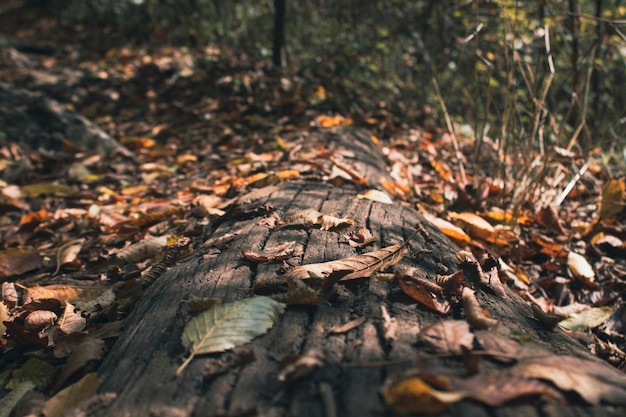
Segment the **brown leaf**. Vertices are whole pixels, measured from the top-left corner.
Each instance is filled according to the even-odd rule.
[[[502,356],[494,355],[493,358],[502,362],[509,363],[517,359],[518,356],[522,347],[518,342],[505,336],[493,331],[479,330],[474,333],[477,341],[484,350],[495,353],[502,353]]]
[[[596,405],[603,401],[618,405],[626,405],[626,376],[614,369],[603,363],[560,354],[556,355],[538,348],[523,357],[518,364],[511,369],[512,373],[521,377],[542,379],[550,381],[563,390],[575,391],[589,404]]]
[[[86,319],[80,315],[82,314],[76,312],[76,310],[74,306],[68,302],[65,307],[64,312],[62,316],[59,321],[59,329],[66,334],[82,331],[86,325]]]
[[[602,191],[601,204],[599,216],[600,220],[607,220],[615,218],[623,211],[626,204],[626,181],[625,177],[620,179],[612,179],[606,182]]]
[[[29,300],[56,299],[62,301],[77,302],[75,301],[92,299],[98,296],[97,291],[89,289],[68,285],[60,285],[40,286],[36,285],[32,287],[28,287],[25,291],[26,299]]]
[[[443,289],[443,293],[448,296],[461,296],[462,287],[462,283],[464,276],[462,269],[452,274],[444,276],[437,275],[434,279],[434,283],[441,287]]]
[[[418,340],[434,349],[438,352],[445,353],[462,354],[462,347],[471,349],[474,341],[474,336],[470,331],[469,325],[466,321],[460,320],[441,320],[420,331],[418,335]]]
[[[477,329],[491,329],[496,327],[499,325],[499,321],[486,316],[475,295],[474,291],[466,287],[462,291],[462,295],[463,305],[467,319],[470,325]]]
[[[537,214],[537,222],[541,225],[561,235],[565,235],[566,233],[561,223],[557,213],[557,208],[550,205],[546,205],[539,210]]]
[[[32,248],[9,248],[3,251],[0,251],[0,278],[4,278],[10,276],[19,275],[32,270],[40,268],[42,265],[42,259],[36,249]]]
[[[309,349],[301,355],[289,357],[282,361],[280,370],[278,374],[277,379],[282,382],[291,382],[305,377],[324,364],[324,356],[323,352],[313,349]]]
[[[287,241],[289,242],[284,242],[270,248],[265,248],[262,252],[252,251],[244,251],[243,254],[247,259],[257,262],[266,262],[287,259],[293,257],[301,256],[303,252],[302,246],[295,241]]]
[[[9,307],[16,307],[18,300],[18,294],[14,282],[2,282],[2,301]]]
[[[29,331],[37,331],[46,327],[54,325],[54,323],[58,317],[54,312],[47,310],[36,310],[27,315],[25,322],[25,329]]]
[[[393,245],[378,250],[342,259],[327,262],[296,266],[284,277],[304,280],[314,278],[323,280],[330,278],[334,274],[344,274],[340,280],[348,280],[369,277],[377,271],[397,263],[408,252],[408,248],[404,245]]]
[[[363,316],[353,320],[341,325],[335,325],[329,330],[329,334],[339,334],[346,333],[353,329],[358,327],[367,321],[367,317]]]
[[[395,413],[403,415],[408,414],[426,414],[430,415],[442,413],[448,408],[450,404],[459,401],[465,397],[465,393],[453,392],[444,392],[436,390],[427,384],[418,377],[410,377],[393,383],[383,388],[382,395],[388,406],[390,406]]]
[[[56,269],[53,274],[55,276],[64,265],[72,264],[76,261],[78,253],[80,252],[85,241],[85,239],[78,239],[73,241],[72,241],[65,244],[60,247],[57,253],[56,260]]]
[[[57,342],[53,350],[54,357],[59,358],[63,358],[68,356],[82,343],[85,338],[90,337],[87,333],[79,332],[74,332],[76,333],[67,334],[60,337]]]
[[[332,230],[350,226],[354,224],[353,220],[346,218],[340,218],[321,213],[314,209],[307,209],[298,212],[284,220],[284,223],[291,223],[302,220],[305,226],[320,225],[322,230]]]
[[[348,243],[353,247],[360,247],[365,246],[376,241],[376,239],[367,228],[363,228],[355,232],[351,233],[348,237]]]
[[[437,312],[441,314],[445,314],[449,311],[450,307],[449,303],[447,301],[439,302],[436,298],[429,290],[431,285],[437,285],[424,279],[407,277],[403,277],[399,279],[399,284],[402,291],[417,302],[433,311]],[[428,284],[421,282],[425,280]]]
[[[77,372],[94,363],[100,361],[104,353],[105,348],[105,344],[103,340],[92,337],[87,337],[77,346],[67,359],[67,361],[60,371],[52,385],[52,390],[56,391],[65,385],[66,381]]]
[[[466,393],[468,397],[488,405],[495,407],[501,406],[510,401],[532,395],[544,395],[564,401],[562,395],[547,384],[534,379],[530,379],[512,375],[507,372],[495,372],[488,374],[481,374],[468,378],[450,378],[450,385],[454,390]]]
[[[156,256],[160,249],[167,245],[168,235],[164,235],[156,238],[145,239],[145,240],[130,245],[124,248],[115,254],[115,257],[129,263],[137,263]]]

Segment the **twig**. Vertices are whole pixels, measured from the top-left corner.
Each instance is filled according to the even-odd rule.
[[[579,181],[582,176],[585,173],[589,166],[587,161],[581,168],[575,176],[566,187],[556,200],[555,203],[557,207],[560,206],[569,193],[573,188],[575,184]]]
[[[458,161],[459,168],[463,184],[467,184],[467,180],[462,160],[462,155],[460,151],[454,128],[452,124],[451,119],[444,101],[442,96],[437,82],[435,78],[432,79],[435,88],[438,100],[439,101],[443,111],[447,127],[450,133],[455,151],[455,155]]]

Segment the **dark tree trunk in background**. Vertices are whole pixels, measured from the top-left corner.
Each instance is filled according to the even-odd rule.
[[[273,63],[275,67],[284,68],[287,64],[286,60],[285,39],[285,22],[286,0],[274,0],[275,15],[274,18],[273,47]]]

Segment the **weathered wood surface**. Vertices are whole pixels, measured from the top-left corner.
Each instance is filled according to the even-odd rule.
[[[291,239],[306,245],[302,264],[338,259],[355,254],[340,233],[310,229],[283,227],[272,230],[257,224],[262,216],[241,220],[226,217],[208,237],[219,237],[236,230],[241,232],[222,252],[209,248],[199,248],[193,256],[169,270],[154,283],[127,320],[126,329],[99,369],[101,393],[116,393],[116,399],[89,415],[114,416],[334,416],[360,417],[393,415],[384,405],[379,394],[386,376],[404,370],[408,365],[357,367],[338,366],[415,358],[421,348],[415,343],[418,330],[442,318],[419,307],[390,284],[364,279],[339,287],[335,297],[317,307],[289,307],[274,328],[244,348],[254,351],[255,361],[228,369],[226,373],[208,378],[203,377],[207,365],[234,356],[232,352],[196,357],[178,379],[174,375],[185,354],[179,338],[190,316],[185,303],[191,296],[220,298],[227,301],[249,296],[253,283],[276,276],[281,265],[274,263],[256,265],[243,260],[242,250],[258,250]],[[455,247],[411,208],[400,205],[388,205],[355,198],[361,190],[353,186],[336,186],[316,180],[285,182],[278,190],[252,203],[258,205],[270,204],[286,215],[308,208],[354,219],[357,227],[368,227],[377,238],[377,248],[399,243],[409,235],[418,220],[425,224],[432,238],[428,242],[418,236],[410,245],[416,256],[407,255],[402,262],[420,269],[425,277],[456,270]],[[481,304],[515,333],[527,335],[536,343],[554,352],[591,358],[586,349],[562,333],[545,331],[536,323],[528,306],[515,296],[509,301],[482,292],[479,296]],[[549,398],[493,409],[468,401],[455,404],[446,415],[481,416],[590,416],[625,415],[626,409],[608,406],[563,405]],[[354,151],[358,166],[373,186],[386,177],[384,160],[366,134],[353,131],[351,137],[326,135],[337,148]],[[323,352],[329,364],[292,383],[281,383],[276,378],[281,360],[288,355],[298,354],[311,349]],[[399,324],[397,340],[387,340],[383,337],[381,310],[382,305]],[[361,317],[367,318],[362,325],[344,334],[329,334],[330,328]],[[458,360],[445,360],[447,367],[462,367]],[[482,366],[496,368],[497,364],[485,359]],[[430,254],[419,254],[420,249],[431,250]]]

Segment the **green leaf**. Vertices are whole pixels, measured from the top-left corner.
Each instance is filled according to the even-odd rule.
[[[259,296],[240,300],[214,307],[193,318],[185,327],[182,336],[182,344],[190,351],[190,355],[177,370],[176,375],[180,375],[195,355],[216,352],[221,352],[242,345],[267,332],[275,323],[277,319],[284,311],[284,305],[267,297]]]
[[[6,384],[5,388],[9,390],[13,389],[22,383],[30,381],[37,387],[41,387],[55,371],[54,367],[46,362],[36,358],[30,358],[22,367],[13,371],[11,380]]]

